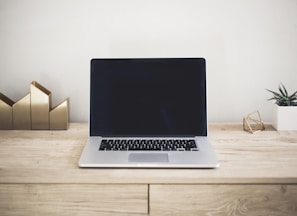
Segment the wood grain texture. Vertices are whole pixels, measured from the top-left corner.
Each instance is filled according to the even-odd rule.
[[[0,215],[101,215],[106,216],[147,215],[150,208],[150,215],[226,215],[230,216],[237,215],[296,215],[297,185],[297,132],[277,132],[268,125],[265,131],[254,134],[242,131],[242,124],[212,124],[209,128],[209,137],[222,167],[215,169],[82,169],[78,167],[78,160],[88,137],[88,123],[71,123],[68,131],[12,131],[0,131]]]
[[[266,215],[273,216],[297,216],[297,185],[150,185],[150,216],[170,216],[174,215],[201,216],[262,216]]]
[[[125,183],[131,184],[138,183],[144,184],[159,183],[166,184],[171,183],[196,184],[265,183],[278,183],[282,184],[293,183],[297,183],[297,131],[293,132],[278,132],[274,130],[268,125],[266,130],[255,134],[251,134],[242,130],[242,124],[214,124],[209,126],[209,137],[220,162],[221,167],[217,169],[203,169],[203,170],[191,169],[80,169],[77,164],[81,153],[88,137],[88,124],[84,123],[71,123],[68,131],[0,131],[0,183],[100,183],[105,184],[114,183],[118,184]]]
[[[31,216],[36,215],[67,215],[71,216],[76,215],[102,215],[106,216],[113,215],[118,215],[122,216],[127,215],[148,215],[148,185],[109,185],[87,184],[69,184],[65,185],[61,184],[0,184],[0,215],[26,215]]]

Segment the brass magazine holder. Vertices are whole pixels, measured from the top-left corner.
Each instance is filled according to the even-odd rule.
[[[36,130],[64,130],[68,129],[69,123],[69,97],[56,106],[52,108],[52,99],[51,92],[44,87],[36,81],[32,81],[30,87],[30,92],[16,102],[13,101],[4,95],[5,94],[0,93],[0,129],[6,129],[29,130],[31,129]]]

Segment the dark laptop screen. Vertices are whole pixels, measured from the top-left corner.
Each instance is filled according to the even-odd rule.
[[[207,136],[206,94],[206,77],[205,60],[202,58],[147,58],[143,59],[91,59],[91,66],[90,113],[90,135],[93,136],[201,136]]]

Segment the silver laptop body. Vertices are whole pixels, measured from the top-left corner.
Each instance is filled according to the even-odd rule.
[[[79,160],[79,167],[150,168],[217,168],[219,164],[215,154],[207,137],[206,81],[206,74],[205,59],[201,58],[133,58],[128,59],[91,59],[90,108],[90,135]]]

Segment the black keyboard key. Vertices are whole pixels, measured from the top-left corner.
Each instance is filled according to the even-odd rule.
[[[107,139],[103,139],[100,146],[99,150],[106,151],[124,151],[128,150],[139,151],[197,151],[199,150],[194,139],[184,140],[183,138],[182,140],[176,139]]]

